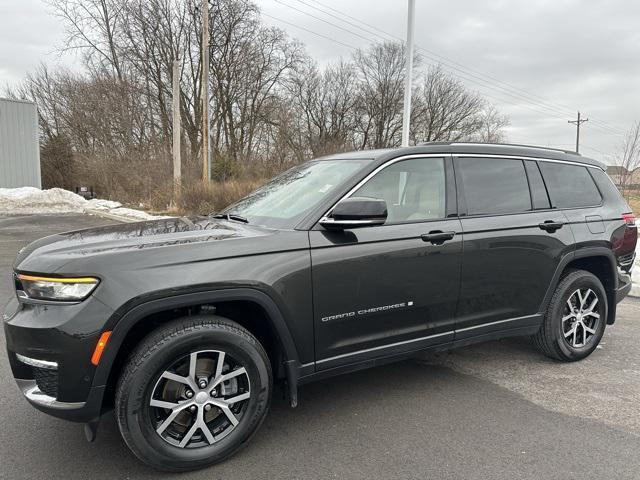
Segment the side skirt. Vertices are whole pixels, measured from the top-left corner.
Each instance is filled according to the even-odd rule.
[[[411,350],[405,352],[382,355],[368,360],[351,363],[309,374],[301,374],[297,382],[300,385],[368,368],[387,364],[413,357],[417,354],[421,353],[447,350],[509,337],[534,335],[538,330],[543,318],[541,314],[537,314],[508,321],[484,325],[479,328],[467,329],[474,334],[460,337],[457,331],[454,340]],[[507,324],[511,328],[504,328]],[[498,324],[501,328],[497,329]]]

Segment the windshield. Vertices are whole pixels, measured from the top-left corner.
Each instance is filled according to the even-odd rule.
[[[366,159],[356,160],[334,160],[312,161],[291,169],[276,177],[268,183],[234,204],[224,209],[222,213],[238,215],[247,219],[249,223],[274,228],[293,228],[310,211],[317,206],[339,186],[372,160]]]

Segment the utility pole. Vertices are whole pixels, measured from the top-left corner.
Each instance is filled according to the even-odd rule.
[[[415,0],[408,0],[407,40],[406,49],[406,59],[404,97],[403,119],[402,128],[402,146],[405,147],[409,146],[409,137],[411,106],[412,80],[413,55],[414,45],[414,32]]]
[[[173,202],[176,206],[181,192],[181,125],[180,102],[180,63],[178,58],[173,63],[172,108],[173,142],[172,148],[173,158],[173,178],[174,182],[173,197]]]
[[[202,58],[201,99],[202,99],[202,175],[204,183],[209,183],[210,179],[209,132],[210,125],[209,112],[209,17],[208,0],[202,0],[202,50],[201,54]]]
[[[580,128],[581,124],[589,121],[589,119],[581,119],[581,114],[578,110],[577,116],[577,120],[569,121],[568,122],[568,123],[573,124],[575,124],[577,129],[576,134],[576,153],[579,153],[580,130]]]

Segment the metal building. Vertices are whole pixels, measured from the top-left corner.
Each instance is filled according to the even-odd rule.
[[[6,188],[30,186],[41,188],[41,182],[38,123],[37,108],[35,103],[26,101],[0,98],[0,188]]]

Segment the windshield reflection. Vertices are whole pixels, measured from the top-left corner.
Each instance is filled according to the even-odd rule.
[[[289,170],[278,176],[268,183],[251,194],[225,209],[220,213],[239,215],[246,218],[251,223],[273,228],[292,228],[312,209],[318,205],[338,187],[344,183],[372,160],[366,159],[356,160],[332,160],[312,161]]]

